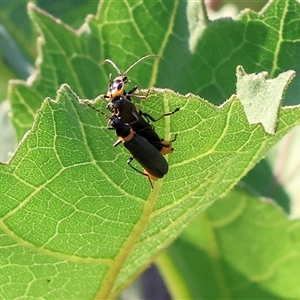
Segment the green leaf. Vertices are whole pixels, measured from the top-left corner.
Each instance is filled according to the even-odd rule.
[[[26,79],[34,71],[33,62],[36,57],[36,37],[34,27],[31,23],[26,9],[27,1],[0,1],[0,54],[2,58],[1,62],[0,85],[0,101],[6,98],[7,92],[7,83],[9,79],[14,78]],[[60,18],[69,24],[79,27],[87,14],[94,12],[97,7],[97,2],[92,0],[83,2],[73,1],[61,2],[38,0],[34,2],[42,8]]]
[[[0,6],[0,13],[1,27],[3,26],[1,34],[1,41],[7,42],[2,44],[1,51],[2,56],[7,57],[10,53],[3,53],[4,49],[9,46],[9,43],[13,43],[18,44],[22,49],[23,54],[27,53],[25,54],[32,56],[32,60],[36,52],[35,48],[35,37],[34,32],[28,17],[26,10],[27,1],[1,1]],[[17,69],[16,72],[24,76],[24,70]],[[14,56],[15,54],[12,50],[11,54]],[[23,64],[22,57],[21,59],[21,64]],[[11,60],[8,57],[7,60]],[[15,60],[14,63],[18,63]],[[12,42],[10,40],[10,39],[14,41]],[[12,67],[15,68],[16,66]]]
[[[300,298],[299,283],[300,277],[298,272],[300,261],[298,253],[299,245],[299,220],[290,221],[274,203],[262,202],[256,197],[248,193],[244,188],[238,187],[233,190],[223,199],[217,202],[196,219],[157,261],[160,268],[174,299],[179,299],[188,294],[190,299],[296,299]]]
[[[129,155],[122,146],[113,149],[112,145],[116,137],[115,133],[106,129],[106,119],[84,103],[80,103],[74,93],[66,84],[59,89],[57,101],[46,100],[39,111],[32,129],[24,139],[8,165],[1,165],[0,178],[1,182],[0,193],[5,204],[1,210],[2,224],[4,231],[24,246],[42,255],[87,265],[100,271],[96,280],[99,290],[93,289],[100,299],[117,295],[145,266],[181,232],[184,224],[235,185],[239,180],[289,128],[299,123],[299,109],[281,109],[281,117],[276,135],[272,136],[266,133],[260,125],[249,125],[239,101],[234,97],[219,109],[193,95],[182,96],[167,90],[153,90],[142,106],[151,114],[156,115],[160,111],[181,107],[177,114],[156,124],[157,131],[166,138],[178,133],[178,140],[174,143],[175,151],[168,159],[170,170],[163,180],[156,181],[153,193],[146,179],[126,166],[126,159]],[[64,281],[63,273],[57,272],[55,280]],[[40,281],[41,274],[38,270],[34,277]],[[106,101],[101,100],[100,105],[105,109]],[[82,285],[88,284],[84,279]]]
[[[9,80],[10,80],[13,75],[10,69],[5,66],[3,62],[0,62],[1,73],[0,76],[0,102],[2,102],[5,98],[6,100],[7,94],[7,88],[8,90],[7,84]]]
[[[94,46],[96,38],[85,35],[81,36],[73,30],[39,9],[31,3],[28,5],[30,15],[39,31],[41,36],[38,41],[39,53],[40,58],[38,72],[28,79],[27,83],[16,81],[11,81],[9,92],[9,97],[12,103],[13,115],[13,121],[17,131],[18,138],[21,139],[26,132],[30,129],[34,118],[34,113],[40,106],[43,99],[47,96],[54,98],[56,91],[60,85],[66,82],[71,85],[78,94],[83,98],[90,98],[94,97],[100,93],[101,82],[104,82],[103,87],[107,87],[107,75],[99,67],[102,61],[99,61],[99,52]]]
[[[13,38],[14,42],[21,47],[23,52],[30,57],[33,61],[36,55],[36,37],[34,33],[34,29],[30,21],[26,8],[28,1],[1,1],[0,6],[0,19],[2,24]],[[82,22],[87,15],[94,12],[97,8],[98,2],[93,0],[79,1],[73,1],[61,2],[41,0],[32,1],[36,5],[64,21],[66,23],[76,28],[82,25]]]

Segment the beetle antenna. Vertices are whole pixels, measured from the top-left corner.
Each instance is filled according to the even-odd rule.
[[[148,55],[147,55],[141,58],[131,65],[123,74],[125,77],[129,71],[135,66],[143,60],[150,57],[156,57],[161,58],[160,56],[152,54]]]
[[[100,110],[95,107],[91,104],[90,104],[88,100],[81,100],[80,102],[85,104],[89,106],[89,107],[93,109],[98,113],[102,114],[106,119],[110,119],[110,116],[109,116]]]
[[[120,76],[121,75],[122,75],[120,70],[116,65],[114,62],[109,59],[105,59],[102,64],[102,65],[107,62],[108,63],[110,63]]]

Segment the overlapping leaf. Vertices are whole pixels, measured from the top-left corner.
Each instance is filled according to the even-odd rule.
[[[226,299],[296,299],[300,296],[298,267],[300,262],[299,255],[299,220],[290,221],[285,214],[268,199],[259,199],[246,191],[245,187],[238,187],[221,200],[216,203],[195,220],[183,234],[167,251],[158,261],[162,272],[167,274],[166,279],[171,292],[174,299],[188,298],[193,299]],[[198,270],[205,270],[203,273]]]

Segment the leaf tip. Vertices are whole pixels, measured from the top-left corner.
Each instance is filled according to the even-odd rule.
[[[237,95],[243,105],[245,113],[250,124],[257,124],[261,123],[267,133],[271,134],[275,134],[279,116],[279,110],[284,97],[284,94],[290,82],[295,75],[295,71],[289,71],[279,74],[276,78],[268,79],[269,75],[266,71],[258,73],[247,74],[241,65],[236,68],[237,82]]]

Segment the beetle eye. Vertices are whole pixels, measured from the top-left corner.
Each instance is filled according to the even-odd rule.
[[[118,90],[122,90],[124,85],[123,84],[122,82],[118,84],[117,89]]]

